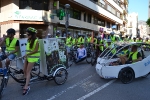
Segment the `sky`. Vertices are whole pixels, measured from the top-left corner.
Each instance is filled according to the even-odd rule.
[[[129,2],[128,9],[129,13],[135,12],[138,13],[138,20],[142,20],[146,21],[148,18],[148,6],[149,0],[129,0]]]

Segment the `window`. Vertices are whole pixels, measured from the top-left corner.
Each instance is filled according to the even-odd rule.
[[[20,4],[19,8],[22,9],[27,9],[40,10],[44,10],[48,11],[48,0],[20,0]]]
[[[111,23],[107,22],[107,28],[110,28],[110,24]]]
[[[104,0],[100,0],[100,4],[101,2],[104,6],[105,5],[105,1]]]
[[[107,8],[107,10],[114,14],[115,16],[116,14],[116,13],[115,9],[108,5]]]
[[[105,21],[104,20],[100,20],[99,18],[98,23],[98,25],[105,27]]]
[[[129,34],[132,34],[132,29],[129,29]]]
[[[111,6],[107,5],[107,10],[111,12],[111,8],[113,8]]]
[[[98,2],[98,0],[94,0],[92,1]]]
[[[114,8],[112,8],[111,11],[115,16],[116,12]]]
[[[121,17],[119,12],[117,12],[117,17],[121,18],[119,17]]]
[[[100,0],[99,5],[104,8],[105,6],[105,1],[104,0]]]
[[[69,9],[70,17],[71,18],[73,18],[73,8],[71,8]]]
[[[81,18],[81,12],[74,10],[73,13],[73,18],[76,19],[80,20]]]
[[[94,19],[94,24],[98,25],[98,20],[95,16]]]
[[[84,20],[86,23],[86,13],[84,13]]]
[[[91,14],[88,14],[88,22],[91,23]]]
[[[117,26],[117,30],[120,30],[120,26],[119,25],[115,25]]]

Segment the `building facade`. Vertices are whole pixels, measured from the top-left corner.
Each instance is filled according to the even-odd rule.
[[[147,25],[145,21],[139,21],[138,23],[138,27],[140,34],[141,37],[145,39],[145,38],[149,38],[150,34],[149,26]]]
[[[62,36],[65,34],[65,17],[64,20],[59,20],[58,16],[55,16],[58,9],[65,9],[64,5],[66,4],[70,4],[69,14],[70,13],[68,32],[69,30],[73,36],[77,36],[79,34],[91,34],[93,30],[95,34],[98,34],[103,32],[106,31],[106,33],[110,33],[112,30],[112,28],[116,29],[116,33],[120,33],[124,34],[126,31],[127,24],[128,6],[128,0],[0,0],[0,23],[1,27],[0,28],[1,32],[0,36],[1,36],[7,32],[5,31],[9,28],[13,28],[17,30],[17,33],[16,37],[21,38],[23,38],[25,33],[25,29],[28,27],[33,27],[37,29],[42,29],[47,32],[55,35],[57,31],[60,31]],[[53,15],[53,18],[50,16]]]
[[[138,31],[138,14],[134,12],[129,14],[128,15],[128,22],[127,26],[128,26],[127,30],[127,34],[128,36],[132,36],[132,39],[134,37],[138,37],[139,36]]]

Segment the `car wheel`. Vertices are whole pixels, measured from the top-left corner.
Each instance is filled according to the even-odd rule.
[[[124,68],[119,72],[119,79],[120,79],[122,83],[127,84],[131,82],[132,82],[132,81],[135,77],[134,71],[130,68],[128,67]]]

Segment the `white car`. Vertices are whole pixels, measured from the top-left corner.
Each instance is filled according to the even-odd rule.
[[[118,78],[125,84],[129,83],[135,78],[141,77],[145,77],[149,74],[150,70],[150,52],[149,50],[150,46],[149,44],[141,43],[120,43],[122,44],[117,43],[114,48],[105,50],[104,51],[97,60],[96,69],[96,71],[100,76],[101,77],[105,79]],[[117,57],[120,53],[125,47],[129,46],[129,48],[133,45],[137,45],[138,47],[138,52],[140,52],[142,57],[142,60],[134,63],[129,64],[117,65],[114,66],[110,64],[116,61],[118,61],[119,58]],[[115,54],[111,54],[111,51],[114,49],[118,50],[117,51]]]

